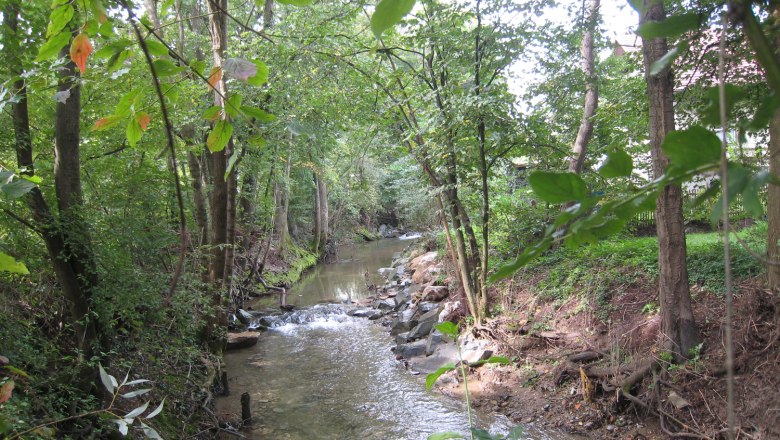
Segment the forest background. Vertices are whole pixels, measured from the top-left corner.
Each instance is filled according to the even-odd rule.
[[[305,269],[357,235],[368,236],[381,224],[437,230],[471,323],[508,315],[499,280],[514,276],[535,258],[590,247],[609,236],[618,250],[637,233],[654,233],[654,289],[644,301],[660,318],[659,358],[682,363],[701,347],[702,338],[693,313],[689,270],[705,274],[699,285],[716,278],[722,303],[728,432],[735,430],[731,309],[735,280],[765,274],[767,290],[778,289],[779,192],[773,182],[777,173],[780,76],[774,6],[760,2],[705,3],[634,1],[639,47],[617,44],[604,29],[599,0],[561,5],[571,20],[558,24],[541,19],[553,2],[453,2],[384,0],[377,5],[360,2],[177,0],[143,2],[83,0],[26,3],[2,0],[3,19],[0,160],[2,182],[0,264],[3,288],[1,430],[12,437],[54,419],[60,432],[78,435],[112,428],[95,418],[78,416],[105,407],[98,365],[144,377],[162,377],[150,399],[186,402],[193,393],[208,403],[224,342],[229,307],[262,288],[289,284]],[[717,265],[707,273],[687,263],[686,230],[718,228],[725,240],[702,266]],[[745,264],[731,273],[731,220],[757,224]],[[171,408],[156,428],[169,435],[199,428],[187,420],[205,416],[183,404]],[[199,381],[187,381],[175,373],[184,365],[197,365]],[[532,67],[532,74],[512,79],[509,72],[519,63]],[[766,325],[767,348],[777,341],[774,321]],[[529,84],[518,97],[509,90],[514,80]]]

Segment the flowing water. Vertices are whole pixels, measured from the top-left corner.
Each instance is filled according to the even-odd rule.
[[[240,414],[239,396],[246,391],[251,397],[254,423],[241,434],[252,439],[295,440],[358,440],[422,440],[432,433],[444,431],[468,432],[466,404],[443,395],[425,390],[424,375],[416,376],[400,367],[391,352],[391,339],[386,330],[364,319],[346,316],[348,301],[369,295],[367,287],[373,280],[379,267],[388,266],[394,254],[410,243],[400,240],[384,240],[340,249],[337,263],[319,265],[289,292],[287,302],[303,309],[269,318],[264,321],[271,328],[263,333],[256,347],[227,353],[226,360],[231,395],[218,400],[218,410],[223,413]],[[511,428],[506,420],[477,414],[477,424],[494,432],[506,432]],[[541,433],[534,433],[528,438],[539,439],[550,438]]]

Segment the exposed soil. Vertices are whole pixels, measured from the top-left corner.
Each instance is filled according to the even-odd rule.
[[[533,294],[533,283],[522,285],[501,284],[493,290],[493,301],[503,305],[503,314],[481,326],[470,329],[476,336],[491,340],[498,353],[513,360],[510,366],[486,365],[469,371],[469,386],[474,406],[504,414],[518,423],[556,429],[585,438],[655,439],[676,437],[726,439],[726,392],[724,318],[724,298],[693,285],[695,317],[704,341],[701,351],[684,365],[672,365],[656,350],[660,327],[655,284],[639,277],[633,284],[612,286],[612,294],[608,302],[580,296],[567,301],[543,300]],[[735,405],[739,438],[780,439],[780,344],[775,320],[780,311],[780,301],[762,288],[763,280],[756,279],[738,286],[734,301],[734,336],[736,356]],[[630,402],[614,385],[642,368],[647,372],[630,390],[638,402]],[[443,392],[462,398],[463,388],[454,371],[440,383]],[[579,368],[588,373],[584,387]]]

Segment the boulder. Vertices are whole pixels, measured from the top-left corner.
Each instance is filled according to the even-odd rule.
[[[348,311],[347,315],[360,318],[367,318],[371,320],[376,319],[384,315],[381,311],[375,309],[369,308],[365,308],[361,309],[357,309]]]
[[[386,298],[388,299],[379,300],[374,303],[374,307],[380,310],[389,311],[394,310],[396,306],[396,301],[392,298]]]
[[[390,335],[397,335],[401,333],[409,331],[417,325],[418,321],[410,318],[405,319],[402,313],[391,323],[390,330]]]
[[[390,279],[392,277],[396,274],[396,269],[391,267],[385,267],[387,268],[382,268],[378,269],[378,273],[383,277],[386,279]]]
[[[412,342],[411,343],[401,344],[395,347],[394,351],[397,356],[404,358],[410,358],[420,356],[425,356],[427,341],[423,340]]]
[[[433,372],[444,365],[449,363],[456,364],[459,362],[458,349],[454,342],[440,344],[434,351],[432,355],[425,357],[419,357],[409,360],[409,368],[426,374]]]
[[[403,305],[404,305],[409,301],[410,297],[406,289],[404,289],[396,294],[394,298],[395,307],[394,307],[397,312]]]
[[[237,309],[239,310],[235,313],[237,318],[241,323],[245,325],[249,325],[256,318],[252,314],[242,309]]]
[[[425,313],[418,318],[418,324],[410,331],[408,336],[409,340],[413,340],[425,337],[430,333],[436,323],[438,323],[438,307]]]
[[[449,296],[449,289],[445,286],[426,286],[422,293],[422,301],[441,301]]]
[[[437,330],[433,330],[429,335],[427,339],[426,350],[426,356],[432,355],[441,344],[451,341],[447,337]]]
[[[419,269],[414,272],[411,278],[411,282],[418,284],[425,284],[433,282],[437,277],[441,269],[437,266],[430,266],[422,269]]]
[[[232,350],[251,347],[256,344],[260,335],[260,332],[246,331],[248,332],[236,333],[228,333],[227,344],[227,350]]]

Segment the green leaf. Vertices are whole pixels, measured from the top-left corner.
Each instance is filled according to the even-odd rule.
[[[166,59],[158,59],[153,61],[153,64],[155,71],[159,77],[164,77],[174,75],[186,70],[186,68],[178,66],[171,61]]]
[[[151,55],[158,56],[164,56],[168,55],[168,50],[166,46],[158,41],[150,39],[146,39],[145,42],[148,50]]]
[[[74,14],[75,10],[69,3],[53,10],[50,16],[50,20],[47,29],[46,36],[47,38],[57,34],[64,29],[64,28],[71,20]]]
[[[546,202],[553,203],[562,203],[581,200],[587,196],[587,187],[584,181],[579,175],[569,172],[562,173],[542,171],[533,171],[529,177],[529,182],[535,194],[541,199]]]
[[[305,7],[311,5],[313,2],[313,0],[277,0],[278,3],[291,5],[299,7]]]
[[[128,123],[126,130],[126,137],[131,147],[135,147],[137,143],[142,137],[143,131],[138,120],[134,117],[130,117]]]
[[[609,178],[622,177],[626,177],[630,176],[633,170],[633,162],[632,158],[628,153],[621,149],[617,149],[607,154],[606,162],[599,168],[598,172],[604,177]]]
[[[17,261],[12,257],[0,251],[0,272],[8,272],[26,275],[30,273],[26,266],[22,263]]]
[[[115,108],[114,113],[115,115],[126,116],[131,112],[138,103],[139,99],[141,96],[141,89],[134,89],[129,92],[122,96],[122,97]]]
[[[479,440],[499,440],[501,439],[493,436],[487,431],[483,429],[477,428],[471,428],[471,432],[474,439]]]
[[[748,128],[755,131],[765,129],[773,117],[778,108],[780,108],[780,98],[773,94],[772,95],[761,98],[759,106],[751,122],[749,123]]]
[[[681,53],[685,51],[688,47],[686,42],[681,42],[665,54],[660,58],[653,62],[648,73],[652,76],[656,76],[670,66],[671,66],[674,61]]]
[[[260,86],[264,84],[268,81],[269,75],[269,69],[267,65],[263,61],[259,60],[254,60],[252,61],[257,67],[257,72],[253,77],[248,78],[247,83],[254,86]]]
[[[454,363],[448,363],[438,369],[434,372],[427,375],[426,378],[426,389],[430,390],[441,375],[447,372],[454,370],[456,367]]]
[[[268,123],[272,122],[276,120],[276,116],[256,107],[242,106],[241,111],[247,116],[253,118],[262,123]]]
[[[204,75],[205,70],[207,66],[206,62],[201,60],[197,60],[190,63],[190,68],[195,72],[201,75]]]
[[[24,179],[17,179],[9,183],[0,185],[0,190],[8,197],[12,199],[18,198],[23,196],[33,189],[36,185],[34,183]]]
[[[121,395],[122,398],[128,399],[142,395],[152,391],[152,389],[150,388],[144,388],[146,389],[141,389],[132,391]]]
[[[133,54],[132,50],[127,49],[117,53],[111,56],[107,63],[107,70],[109,73],[115,71],[123,67],[125,61],[130,58]]]
[[[506,437],[505,440],[521,440],[522,437],[524,433],[524,428],[521,426],[515,426]]]
[[[662,145],[662,149],[670,159],[670,163],[684,170],[690,170],[701,166],[718,164],[720,160],[721,150],[721,143],[717,136],[711,131],[699,126],[693,126],[685,130],[680,130],[669,132],[666,136]]]
[[[62,48],[70,42],[71,35],[67,32],[62,32],[48,39],[40,48],[37,56],[35,60],[37,62],[48,60],[57,56]]]
[[[217,119],[221,116],[222,111],[222,107],[220,106],[216,106],[216,105],[208,108],[203,114],[203,118],[207,120],[213,121]]]
[[[241,114],[241,109],[242,97],[240,94],[234,93],[228,99],[225,106],[225,109],[228,115],[232,118],[234,118]]]
[[[454,339],[457,339],[458,330],[458,326],[454,323],[449,321],[445,321],[434,326],[434,328],[446,335],[450,336]]]
[[[371,17],[370,23],[373,34],[378,38],[388,29],[392,27],[403,19],[414,7],[416,0],[381,0],[377,6]]]
[[[460,439],[467,439],[463,434],[449,431],[451,432],[446,432],[436,433],[432,434],[427,437],[427,440],[437,440]]]
[[[207,140],[207,147],[212,152],[222,151],[228,143],[233,133],[233,125],[225,120],[219,120],[209,134]]]
[[[763,187],[767,184],[775,180],[771,173],[765,170],[762,170],[754,175],[742,193],[744,208],[755,218],[761,218],[764,214],[764,208],[759,196],[763,191]]]
[[[235,148],[228,161],[228,162],[226,170],[224,174],[224,181],[227,181],[230,174],[234,166],[240,155],[240,150]]]
[[[720,86],[715,86],[707,89],[705,93],[708,101],[708,105],[703,112],[702,119],[709,125],[718,127],[721,125],[720,114]],[[727,115],[731,120],[733,117],[733,110],[737,104],[747,98],[748,94],[745,88],[730,84],[725,84],[725,90],[727,106]]]
[[[101,48],[95,52],[93,56],[98,59],[107,59],[123,50],[132,45],[132,41],[128,39],[120,39],[109,44]]]
[[[507,365],[511,363],[511,362],[508,358],[500,356],[491,356],[490,358],[483,360],[468,363],[469,366],[480,366],[486,364],[496,364]]]
[[[688,13],[686,14],[671,16],[662,21],[649,21],[641,25],[637,30],[637,34],[646,39],[655,38],[670,38],[678,36],[684,33],[698,28],[702,19],[698,13]]]

